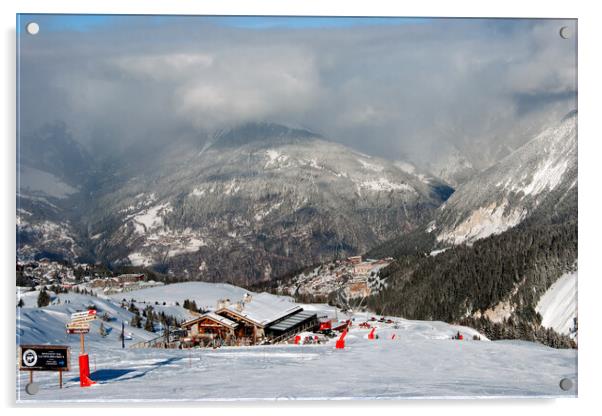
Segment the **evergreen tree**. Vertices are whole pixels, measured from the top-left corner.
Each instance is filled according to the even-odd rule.
[[[199,312],[199,310],[194,300],[185,299],[183,303],[183,307],[193,312]]]
[[[18,304],[16,305],[20,308],[22,308],[25,304],[22,298],[20,298]]]
[[[132,327],[141,328],[141,319],[139,313],[136,313],[132,318],[130,322],[130,324]]]
[[[150,314],[148,314],[145,324],[144,328],[145,330],[150,332],[154,332],[154,323],[152,317],[152,313]]]
[[[135,313],[139,312],[138,308],[136,307],[134,302],[132,301],[129,306],[128,309],[129,312]]]
[[[38,296],[37,303],[38,307],[44,307],[50,304],[50,297],[47,292],[45,288],[43,288],[40,292]]]

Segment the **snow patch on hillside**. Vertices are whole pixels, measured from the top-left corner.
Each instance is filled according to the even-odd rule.
[[[195,197],[200,197],[204,195],[206,191],[203,189],[198,188],[194,188],[190,194],[188,195]]]
[[[163,226],[163,216],[173,210],[171,207],[169,202],[157,205],[146,210],[133,217],[133,221],[136,232],[141,235]]]
[[[357,160],[361,163],[364,168],[365,169],[370,170],[376,172],[380,172],[384,170],[383,166],[367,162],[364,160],[358,158]]]
[[[322,169],[322,166],[319,165],[317,159],[313,158],[307,161],[308,166],[309,166],[315,169]]]
[[[183,230],[172,230],[167,227],[163,227],[165,228],[146,234],[143,243],[138,250],[129,254],[128,258],[133,265],[138,266],[149,266],[155,263],[164,257],[173,257],[184,254],[197,252],[200,248],[208,245],[207,241],[198,232],[193,232],[191,228],[187,228]]]
[[[555,164],[551,161],[549,161],[539,170],[535,173],[530,184],[523,189],[524,195],[536,195],[546,190],[553,190],[561,181],[562,177],[568,166],[568,161],[565,160],[561,163]]]
[[[133,266],[140,266],[147,267],[152,265],[154,261],[152,257],[146,255],[140,252],[133,252],[128,255],[128,258]]]
[[[176,247],[168,251],[167,257],[172,257],[183,254],[188,253],[193,253],[197,251],[202,247],[208,245],[201,239],[192,237],[186,242],[181,242],[182,244],[178,247]]]
[[[229,195],[237,193],[241,189],[240,185],[237,185],[236,180],[232,179],[230,182],[225,185],[224,189],[224,193],[225,195]]]
[[[564,275],[557,280],[545,293],[541,298],[536,307],[536,311],[542,315],[542,326],[546,327],[550,327],[560,333],[569,334],[569,330],[573,327],[573,320],[577,315],[577,278],[578,274],[576,271]]]
[[[279,167],[286,162],[289,158],[288,156],[276,150],[272,149],[267,149],[266,154],[267,160],[264,166],[266,169],[273,167]]]
[[[358,183],[361,188],[366,189],[373,191],[379,192],[386,191],[397,191],[416,192],[412,187],[406,184],[402,183],[398,183],[392,182],[386,178],[379,178],[377,179],[369,180]]]

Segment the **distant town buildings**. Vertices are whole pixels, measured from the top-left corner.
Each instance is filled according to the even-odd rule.
[[[325,297],[336,291],[342,293],[348,298],[359,298],[368,296],[381,290],[386,285],[379,275],[380,269],[389,265],[393,259],[389,258],[381,259],[364,259],[360,256],[353,256],[343,260],[338,260],[318,266],[312,270],[308,270],[286,281],[281,282],[277,289],[277,293],[291,295],[309,295]]]
[[[33,286],[56,285],[66,289],[84,289],[107,294],[125,292],[142,288],[163,285],[163,282],[147,281],[144,274],[123,274],[115,276],[99,273],[92,273],[93,265],[82,263],[77,263],[70,265],[44,259],[25,262],[16,261],[17,278],[17,285]]]

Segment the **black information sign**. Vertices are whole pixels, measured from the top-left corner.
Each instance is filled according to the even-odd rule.
[[[70,363],[70,347],[57,345],[21,345],[19,348],[19,369],[22,371],[69,371]]]

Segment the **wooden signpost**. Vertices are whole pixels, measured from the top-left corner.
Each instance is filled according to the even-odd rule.
[[[96,319],[96,311],[92,309],[81,312],[72,313],[71,318],[71,322],[67,324],[66,328],[68,333],[80,335],[80,354],[85,354],[85,346],[84,335],[90,331],[90,322]]]
[[[86,334],[90,332],[90,328],[89,326],[85,327],[81,327],[78,326],[74,327],[67,327],[67,333],[72,334]]]
[[[62,389],[62,372],[70,370],[70,347],[59,345],[19,345],[19,371],[29,371],[29,383],[33,383],[33,371],[58,371],[59,375],[59,385]]]
[[[80,334],[80,353],[79,358],[80,380],[80,387],[87,387],[96,383],[89,378],[90,374],[89,367],[89,358],[85,351],[85,342],[84,335],[90,332],[90,322],[96,319],[96,311],[91,309],[87,311],[73,313],[71,316],[71,321],[66,326],[67,333],[72,334]]]

